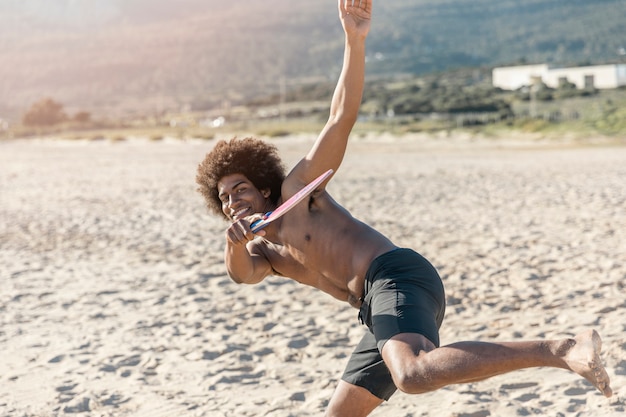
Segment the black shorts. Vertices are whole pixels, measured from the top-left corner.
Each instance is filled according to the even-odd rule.
[[[435,268],[421,255],[410,249],[396,249],[374,259],[365,277],[365,288],[363,304],[359,312],[359,319],[369,328],[352,354],[342,377],[344,381],[364,388],[379,398],[388,400],[396,390],[390,373],[381,356],[382,349],[386,341],[395,335],[402,333],[417,333],[426,337],[439,347],[439,336],[438,331],[443,320],[445,309],[445,295],[443,285]]]

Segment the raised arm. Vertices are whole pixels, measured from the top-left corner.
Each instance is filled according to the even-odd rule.
[[[296,165],[289,175],[283,187],[283,192],[289,194],[315,178],[323,172],[331,168],[336,171],[343,159],[347,145],[349,135],[357,119],[363,92],[365,65],[365,43],[370,27],[372,8],[372,0],[338,0],[339,15],[345,34],[345,46],[342,70],[332,98],[329,118],[326,124],[309,153]]]

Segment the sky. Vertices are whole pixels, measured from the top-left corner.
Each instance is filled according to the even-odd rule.
[[[114,94],[131,94],[152,90],[161,85],[164,74],[172,78],[191,70],[190,62],[202,64],[207,58],[202,55],[204,46],[211,43],[209,38],[229,19],[214,19],[218,10],[222,12],[237,8],[240,16],[242,8],[261,9],[265,3],[253,0],[5,0],[0,0],[0,114],[15,113],[44,94],[69,102],[87,102],[89,97],[110,96]],[[254,20],[257,13],[251,11],[249,18]],[[287,0],[271,0],[282,4]]]
[[[103,24],[120,15],[119,0],[108,0],[104,1],[90,0],[1,0],[0,5],[0,18],[4,24],[0,31],[4,33],[14,31],[28,33],[28,31],[41,31],[74,28],[78,29]]]
[[[100,30],[106,25],[152,23],[156,21],[185,19],[191,17],[197,12],[217,7],[223,8],[228,6],[230,2],[222,0],[180,0],[176,1],[166,0],[0,0],[0,35],[5,37],[28,36],[39,33],[46,33],[64,31],[89,31]],[[251,0],[237,0],[238,4]]]

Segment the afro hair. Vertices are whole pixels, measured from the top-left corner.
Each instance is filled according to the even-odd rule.
[[[222,203],[219,198],[218,183],[223,177],[237,173],[245,175],[254,185],[259,190],[270,189],[270,198],[275,205],[279,201],[282,183],[285,177],[285,169],[275,146],[259,139],[249,138],[240,139],[234,138],[228,141],[222,140],[217,143],[212,151],[208,153],[198,167],[196,181],[199,186],[198,190],[205,199],[208,209],[212,212],[227,217],[222,210]]]

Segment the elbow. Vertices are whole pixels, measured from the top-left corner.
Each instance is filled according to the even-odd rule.
[[[238,275],[229,271],[228,275],[233,282],[237,284],[255,284],[261,281],[262,281],[263,278],[259,278],[253,275],[248,276],[244,277],[240,275]]]
[[[230,278],[234,283],[238,284],[242,284],[247,283],[247,280],[245,278],[240,275],[236,274],[231,271],[229,271],[228,274]]]
[[[327,124],[330,128],[331,127],[339,129],[344,129],[350,131],[356,123],[359,114],[350,114],[343,112],[340,113],[332,113],[329,117]]]
[[[229,274],[230,280],[237,284],[243,284],[244,282],[244,281],[237,277],[232,274]]]

